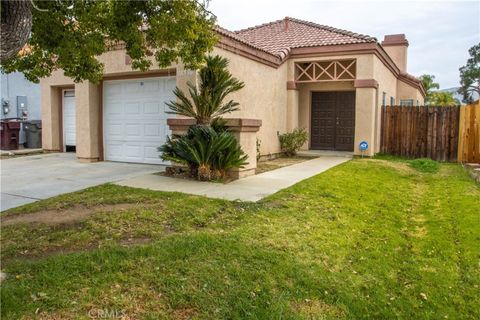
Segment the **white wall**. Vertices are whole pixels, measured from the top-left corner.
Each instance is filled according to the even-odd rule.
[[[3,110],[0,110],[1,119],[8,118],[17,117],[17,96],[27,96],[28,112],[28,120],[41,120],[40,85],[26,80],[22,73],[17,72],[9,74],[4,74],[2,71],[1,76],[1,98],[10,101],[10,112],[4,116]]]

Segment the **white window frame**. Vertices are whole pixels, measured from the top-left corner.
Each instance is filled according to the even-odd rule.
[[[400,99],[400,106],[412,106],[413,108],[414,104],[414,100],[412,99]]]

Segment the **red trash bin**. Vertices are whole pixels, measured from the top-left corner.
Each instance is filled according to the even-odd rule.
[[[3,120],[0,122],[1,142],[1,150],[17,150],[18,148],[19,141],[20,121],[13,121]]]

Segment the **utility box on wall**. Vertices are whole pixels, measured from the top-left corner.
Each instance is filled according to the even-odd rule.
[[[27,96],[17,96],[17,117],[23,119],[21,120],[26,120],[28,117],[28,111]]]
[[[1,119],[22,118],[22,111],[27,111],[27,120],[41,120],[41,108],[40,104],[41,100],[40,89],[40,85],[27,80],[22,73],[16,72],[7,74],[7,73],[0,72],[1,79],[1,83],[0,87],[2,102],[5,102],[8,111],[2,108],[0,115]]]

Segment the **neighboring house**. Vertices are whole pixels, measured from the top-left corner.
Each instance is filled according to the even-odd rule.
[[[10,118],[22,118],[22,113],[26,111],[26,118],[29,120],[41,120],[41,114],[40,91],[40,85],[27,80],[22,73],[18,72],[7,74],[1,72],[1,94],[2,106],[1,119]]]
[[[41,120],[40,85],[27,80],[22,73],[18,72],[7,74],[1,72],[1,102],[0,119],[16,118],[20,118],[28,120]],[[25,143],[25,135],[21,131],[19,143]]]
[[[359,143],[366,140],[369,144],[368,155],[378,152],[380,145],[381,104],[401,104],[408,100],[414,104],[423,104],[425,93],[420,81],[407,73],[407,41],[404,35],[388,35],[380,45],[375,38],[292,18],[285,19],[234,32],[216,28],[220,38],[213,52],[230,59],[229,68],[233,75],[245,82],[245,88],[230,97],[240,103],[242,109],[228,116],[259,119],[263,122],[257,136],[261,141],[261,154],[272,154],[280,152],[278,135],[298,127],[307,128],[309,139],[304,149],[352,151],[359,155]],[[188,81],[195,83],[196,72],[185,70],[181,64],[162,69],[154,68],[148,72],[132,71],[130,59],[121,45],[98,58],[105,64],[103,81],[97,85],[87,82],[75,84],[60,71],[41,81],[43,114],[43,148],[60,151],[75,147],[78,159],[85,161],[105,160],[150,163],[161,163],[156,148],[164,142],[169,131],[166,124],[166,102],[175,98],[172,92],[175,86],[184,89]]]

